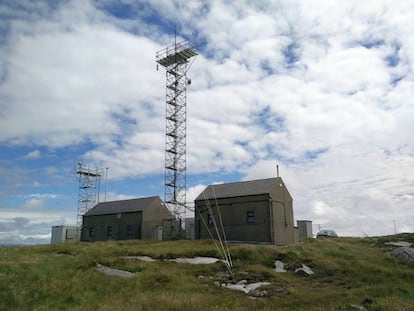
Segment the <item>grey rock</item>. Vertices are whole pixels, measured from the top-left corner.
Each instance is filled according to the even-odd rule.
[[[279,294],[283,294],[287,293],[287,289],[283,287],[279,287],[281,288],[276,288],[275,287],[274,292]]]
[[[247,284],[246,287],[248,290],[248,291],[255,290],[263,286],[267,286],[272,284],[268,282],[257,282],[255,283]]]
[[[97,264],[96,270],[108,276],[114,276],[126,278],[133,277],[134,275],[135,274],[128,271],[116,269],[113,269],[102,265],[98,263]]]
[[[302,263],[302,268],[299,268],[295,270],[295,273],[301,276],[306,276],[313,275],[314,273],[311,268],[303,264]]]
[[[220,287],[220,282],[216,281],[213,282],[213,283],[216,287]]]
[[[244,292],[246,294],[250,295],[251,291],[252,292],[257,294],[260,288],[260,287],[269,285],[272,283],[266,282],[257,282],[255,283],[247,284],[247,283],[242,285],[240,284],[223,284],[225,285],[221,287],[223,287],[233,290]]]
[[[404,247],[400,247],[391,251],[391,255],[398,260],[408,262],[413,262],[414,260],[414,248]]]
[[[178,258],[167,260],[178,263],[199,264],[213,264],[218,262],[221,261],[220,259],[211,257],[195,257],[193,258]]]
[[[412,243],[404,241],[399,241],[395,242],[386,242],[383,244],[388,245],[400,247],[411,247],[412,245]]]
[[[268,295],[267,291],[263,290],[254,289],[256,290],[252,290],[248,292],[248,295],[254,297],[261,298],[259,297],[264,297],[268,296]]]
[[[284,268],[284,263],[282,261],[276,260],[274,264],[275,264],[275,271],[279,273],[284,273],[288,271]]]

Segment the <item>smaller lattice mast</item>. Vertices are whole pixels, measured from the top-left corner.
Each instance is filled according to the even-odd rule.
[[[78,206],[77,215],[77,226],[82,226],[82,216],[95,205],[99,202],[100,184],[100,180],[103,172],[102,169],[97,168],[93,168],[88,165],[85,165],[79,162],[75,168],[74,174],[78,176],[79,184]]]

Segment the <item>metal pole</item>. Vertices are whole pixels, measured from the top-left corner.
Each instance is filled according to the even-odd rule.
[[[98,183],[97,188],[98,191],[97,196],[97,205],[100,201],[99,202],[100,198],[100,187],[101,177],[99,169],[97,167],[96,172],[96,177],[95,177],[97,180],[97,185]]]
[[[106,167],[105,180],[105,191],[104,200],[106,203],[107,197],[107,191],[108,175],[108,167]]]

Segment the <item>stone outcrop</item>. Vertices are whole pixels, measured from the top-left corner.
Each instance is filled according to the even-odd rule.
[[[409,262],[413,262],[414,260],[414,248],[406,247],[400,247],[391,251],[391,256],[400,261]]]
[[[116,269],[113,269],[97,263],[97,265],[96,270],[108,276],[115,276],[125,278],[129,278],[134,276],[135,274],[128,271]]]
[[[397,241],[395,242],[386,242],[383,244],[387,245],[401,247],[411,247],[412,245],[412,243],[404,241]]]
[[[267,292],[263,290],[259,290],[261,287],[270,285],[272,283],[266,282],[258,282],[249,284],[248,285],[247,280],[243,280],[235,284],[226,284],[222,287],[229,289],[243,292],[248,295],[250,296],[257,297],[263,297],[267,295]]]
[[[295,273],[301,276],[309,276],[314,274],[314,273],[311,268],[303,264],[302,263],[302,267],[295,270]]]
[[[276,260],[274,264],[275,264],[275,271],[279,273],[284,273],[288,271],[283,267],[285,266],[283,262],[278,260]]]

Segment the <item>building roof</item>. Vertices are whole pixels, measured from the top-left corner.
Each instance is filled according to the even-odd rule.
[[[153,201],[157,199],[162,202],[158,196],[154,196],[150,197],[139,198],[126,200],[113,201],[101,202],[94,206],[94,207],[84,214],[84,216],[90,216],[112,214],[125,213],[142,211],[148,207]]]
[[[271,193],[272,190],[278,185],[283,183],[282,179],[279,177],[275,178],[272,178],[230,183],[209,185],[195,200],[200,200],[220,198],[235,197],[252,195],[265,194]]]

